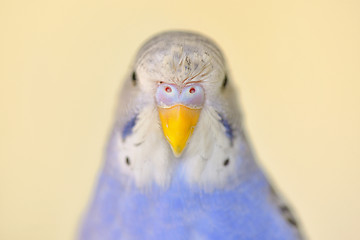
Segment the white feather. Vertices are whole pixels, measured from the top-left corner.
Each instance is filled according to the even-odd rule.
[[[212,191],[215,188],[222,188],[235,173],[235,157],[238,150],[237,148],[231,146],[231,140],[226,135],[224,126],[220,123],[220,118],[213,108],[210,107],[203,109],[197,126],[192,137],[187,150],[183,158],[186,159],[186,170],[188,181],[193,184],[201,185],[206,190]],[[228,160],[228,164],[224,164],[226,160]]]
[[[140,113],[136,124],[131,135],[123,141],[119,141],[119,161],[123,173],[134,178],[138,187],[147,187],[156,182],[158,185],[166,187],[170,183],[173,170],[175,166],[183,161],[185,166],[184,171],[185,178],[190,184],[199,185],[210,191],[217,188],[222,188],[235,173],[235,157],[239,150],[235,147],[232,147],[230,139],[226,137],[224,126],[220,123],[220,118],[213,108],[209,108],[203,109],[198,123],[186,149],[186,150],[181,158],[175,158],[172,153],[169,145],[164,136],[160,125],[156,108],[151,107],[147,107]],[[228,164],[224,166],[224,162],[228,159]],[[126,164],[126,158],[131,162]]]
[[[164,186],[168,184],[170,180],[171,164],[171,152],[170,152],[159,125],[158,117],[156,109],[152,106],[148,106],[143,109],[139,115],[135,127],[134,125],[133,133],[124,140],[119,140],[119,162],[123,173],[134,178],[137,186],[144,187],[151,185],[154,181],[158,184]],[[127,157],[129,160],[129,165],[126,161]]]

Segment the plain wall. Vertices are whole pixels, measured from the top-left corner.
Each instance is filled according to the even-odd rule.
[[[360,197],[360,91],[360,1],[289,1],[283,0],[265,1],[169,1],[109,1],[70,0],[60,1],[2,1],[0,6],[0,239],[61,240],[74,238],[78,224],[90,198],[102,160],[102,154],[112,122],[119,87],[139,46],[153,34],[169,29],[187,29],[200,32],[214,39],[224,51],[230,67],[232,79],[240,90],[239,99],[245,118],[246,127],[259,160],[275,183],[296,210],[310,239],[340,240],[359,240]]]

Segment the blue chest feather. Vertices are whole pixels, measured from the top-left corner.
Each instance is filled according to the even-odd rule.
[[[166,190],[156,187],[146,192],[137,189],[133,186],[125,186],[119,180],[104,172],[101,176],[96,195],[82,233],[82,239],[219,239],[279,239],[296,239],[292,230],[284,220],[269,199],[269,186],[264,176],[259,172],[235,188],[228,190],[219,190],[209,193],[196,188],[190,187],[179,178],[174,180],[171,186]]]

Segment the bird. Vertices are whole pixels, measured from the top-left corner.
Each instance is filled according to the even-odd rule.
[[[283,198],[274,187],[258,163],[247,136],[241,111],[238,104],[237,93],[223,53],[215,42],[202,34],[186,31],[166,31],[153,36],[141,46],[125,78],[118,98],[114,121],[104,155],[104,160],[92,198],[82,219],[77,239],[88,240],[113,240],[162,239],[187,240],[238,239],[283,240],[304,239],[298,222]]]

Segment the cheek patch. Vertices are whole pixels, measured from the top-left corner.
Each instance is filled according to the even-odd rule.
[[[179,99],[181,103],[187,106],[194,108],[200,108],[202,107],[204,103],[205,97],[204,89],[198,84],[192,84],[187,86],[181,91],[180,99]]]
[[[175,85],[169,84],[160,84],[157,89],[156,94],[156,101],[159,107],[169,107],[179,103],[179,92]]]

